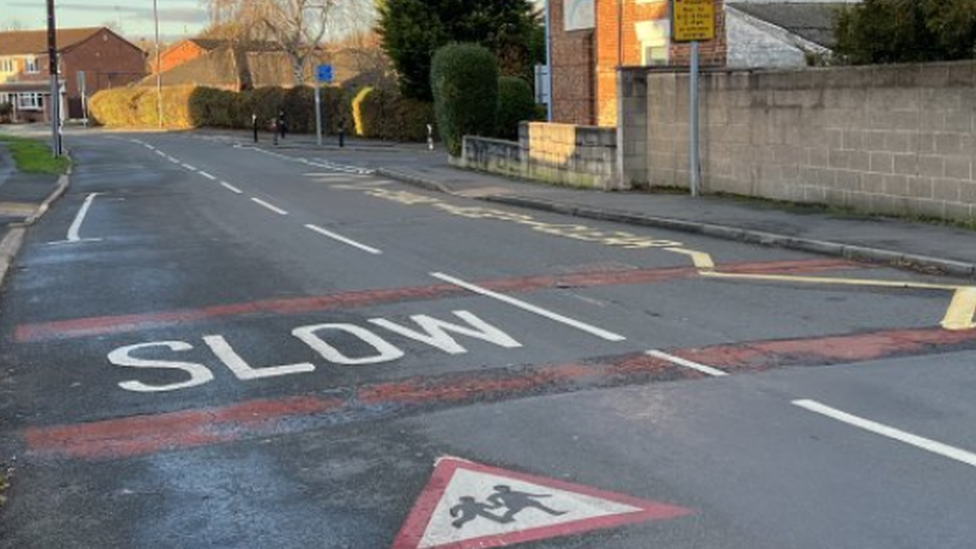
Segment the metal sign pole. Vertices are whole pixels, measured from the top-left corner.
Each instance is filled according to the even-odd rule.
[[[321,99],[321,83],[316,81],[315,90],[315,113],[316,125],[317,145],[321,147],[323,143],[322,132]]]
[[[691,196],[695,197],[699,196],[700,179],[699,138],[699,74],[700,54],[699,41],[691,41],[691,56],[689,86],[689,151],[690,173],[690,188]]]

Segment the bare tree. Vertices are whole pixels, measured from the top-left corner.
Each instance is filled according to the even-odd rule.
[[[346,11],[346,4],[339,8],[339,0],[204,0],[210,14],[212,30],[221,37],[243,41],[258,39],[274,42],[289,59],[296,83],[306,83],[314,60],[320,57],[322,40],[333,27],[333,15]],[[349,5],[368,3],[361,0],[352,0]]]

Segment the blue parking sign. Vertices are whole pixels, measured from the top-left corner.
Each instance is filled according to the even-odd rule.
[[[321,83],[331,83],[334,77],[333,70],[333,66],[329,64],[322,64],[317,66],[317,80]]]

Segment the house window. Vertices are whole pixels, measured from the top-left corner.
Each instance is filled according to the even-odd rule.
[[[15,72],[14,67],[13,59],[9,58],[2,58],[0,61],[0,73],[11,73]]]
[[[670,42],[670,22],[667,18],[657,20],[638,22],[635,26],[638,39],[641,45],[641,65],[646,66],[665,66],[669,64]]]
[[[38,61],[36,57],[29,57],[25,59],[25,73],[33,74],[39,72],[38,65]]]
[[[0,93],[0,105],[11,103],[11,99],[9,94],[7,93]]]
[[[26,93],[20,93],[17,97],[17,105],[20,110],[29,110],[40,111],[43,107],[42,94],[37,92],[30,92]]]

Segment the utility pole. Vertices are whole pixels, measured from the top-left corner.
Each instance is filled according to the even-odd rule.
[[[48,24],[47,35],[49,62],[49,68],[51,83],[51,92],[49,105],[52,127],[52,151],[55,157],[60,157],[62,153],[62,146],[60,126],[61,121],[60,102],[60,85],[58,73],[58,65],[55,11],[54,0],[47,0]]]
[[[153,11],[155,27],[155,62],[157,97],[157,105],[158,125],[159,129],[163,127],[162,83],[160,57],[161,58],[159,35],[159,24],[157,0],[153,0]]]

